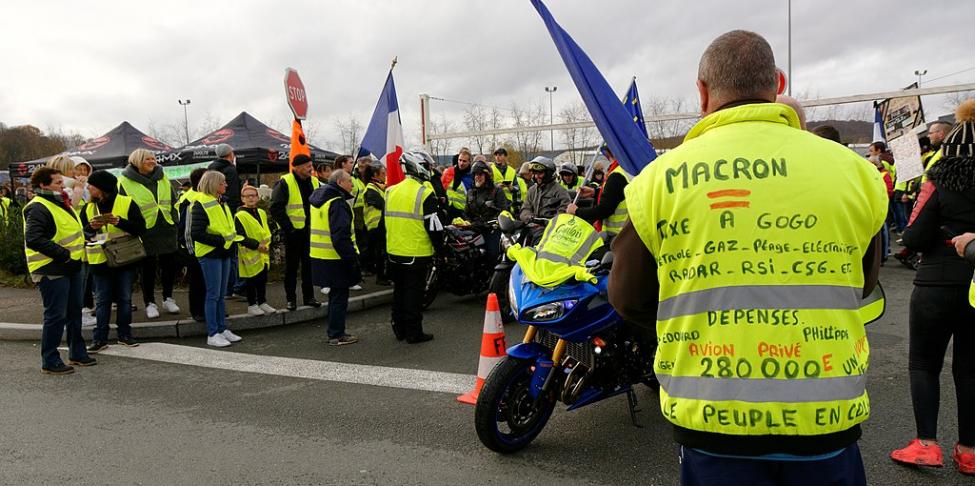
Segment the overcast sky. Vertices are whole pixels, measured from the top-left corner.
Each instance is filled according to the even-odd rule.
[[[141,129],[178,123],[184,115],[176,100],[188,98],[191,129],[209,116],[222,124],[243,110],[282,130],[290,117],[283,89],[284,70],[291,65],[301,74],[310,99],[309,120],[317,126],[312,141],[327,146],[338,138],[334,122],[353,116],[367,124],[393,56],[400,57],[394,73],[408,143],[416,140],[419,122],[418,94],[502,106],[549,102],[543,87],[556,85],[555,109],[580,100],[544,26],[528,0],[428,1],[241,1],[70,1],[3,2],[0,6],[0,42],[4,72],[0,79],[0,121],[8,125],[29,124],[97,137],[125,119]],[[914,70],[927,69],[932,85],[975,82],[974,28],[975,2],[964,0],[920,2],[910,1],[793,0],[792,10],[792,92],[827,97],[899,89],[915,81]],[[546,3],[556,18],[590,56],[620,94],[635,75],[642,95],[696,99],[694,83],[700,54],[715,36],[736,28],[758,31],[770,41],[780,68],[788,67],[787,4],[785,0],[604,1],[550,0]],[[431,112],[457,117],[465,105],[432,101]],[[941,102],[924,99],[928,117],[950,111]],[[969,71],[937,80],[933,79],[963,70]]]

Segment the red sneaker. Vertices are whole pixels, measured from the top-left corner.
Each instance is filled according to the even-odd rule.
[[[958,443],[956,444],[952,454],[952,458],[957,464],[960,472],[967,475],[975,475],[975,453],[964,453],[960,451]]]
[[[943,454],[939,445],[935,443],[928,445],[923,445],[920,439],[915,439],[909,442],[907,447],[893,451],[890,455],[891,459],[899,463],[913,465],[931,467],[943,467]],[[966,454],[972,462],[973,467],[975,467],[975,454]]]

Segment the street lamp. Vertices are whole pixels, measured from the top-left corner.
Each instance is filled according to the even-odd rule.
[[[915,70],[914,73],[918,78],[917,84],[917,88],[920,89],[921,87],[922,76],[926,75],[928,71],[926,69],[924,70]]]
[[[557,86],[552,86],[551,88],[546,86],[545,91],[549,94],[550,98],[550,125],[554,125],[553,95],[557,90]],[[554,153],[554,130],[550,130],[550,148]]]
[[[190,98],[185,100],[178,100],[178,102],[184,109],[184,122],[185,136],[186,140],[185,144],[189,145],[188,120],[187,111],[187,107],[191,102]]]

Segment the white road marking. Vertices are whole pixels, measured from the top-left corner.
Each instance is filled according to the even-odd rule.
[[[239,353],[161,343],[144,343],[137,347],[112,346],[99,352],[98,355],[107,355],[234,371],[317,380],[456,394],[466,393],[474,387],[475,376],[453,373],[377,366]]]

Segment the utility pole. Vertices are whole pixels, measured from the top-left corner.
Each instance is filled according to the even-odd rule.
[[[921,88],[921,85],[922,77],[927,74],[928,71],[926,69],[922,70],[915,70],[914,73],[917,77],[918,79],[917,84],[917,88]]]
[[[178,102],[184,109],[184,117],[185,141],[184,145],[188,145],[190,141],[188,129],[188,122],[187,107],[191,102],[190,98],[185,100],[185,101],[180,99]]]
[[[554,125],[553,96],[557,89],[557,86],[547,87],[546,85],[545,90],[550,96],[550,125]],[[550,130],[550,148],[554,153],[554,130]]]

